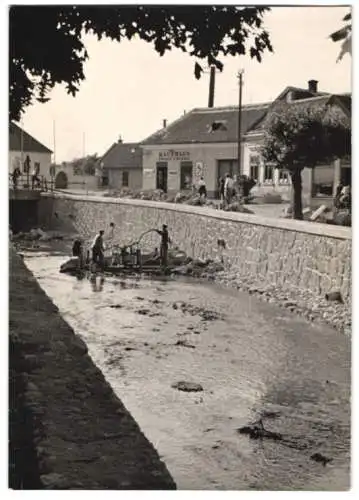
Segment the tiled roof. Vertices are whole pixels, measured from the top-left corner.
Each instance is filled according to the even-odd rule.
[[[205,143],[236,142],[238,130],[238,106],[227,106],[229,107],[205,108],[196,108],[194,109],[163,129],[158,131],[143,141],[142,145]],[[265,115],[269,105],[268,103],[244,105],[242,108],[241,129],[243,136],[249,128]]]
[[[300,107],[304,108],[309,106],[339,104],[349,117],[351,113],[351,94],[332,95],[334,94],[322,94],[314,97],[304,98],[295,100],[288,103],[291,106],[296,107]],[[261,132],[265,126],[265,122],[266,114],[248,131],[249,135],[251,133]],[[268,109],[268,113],[273,108],[278,101],[274,101],[272,106]]]
[[[140,148],[138,143],[114,143],[104,155],[100,160],[103,164],[103,168],[142,168],[142,149]]]
[[[21,149],[26,153],[28,152],[45,153],[52,153],[52,151],[48,148],[42,144],[29,134],[14,123],[10,121],[9,128],[9,151],[21,151]]]

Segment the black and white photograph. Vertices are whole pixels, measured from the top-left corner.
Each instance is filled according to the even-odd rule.
[[[349,492],[356,483],[353,463],[352,314],[352,77],[352,23],[357,6],[341,2],[253,4],[217,3],[34,3],[25,1],[1,5],[4,31],[3,46],[4,124],[3,134],[4,212],[3,279],[4,355],[5,487],[9,495],[18,490],[66,490],[217,492]]]

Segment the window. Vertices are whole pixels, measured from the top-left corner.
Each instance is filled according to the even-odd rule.
[[[40,162],[35,162],[34,164],[34,168],[37,173],[39,174],[40,172]]]
[[[269,165],[265,165],[264,168],[264,183],[268,184],[272,184],[273,182],[273,167]]]
[[[123,171],[122,174],[122,187],[128,187],[129,185],[129,172],[127,171]]]
[[[193,182],[193,166],[192,162],[184,161],[182,161],[180,165],[180,189],[183,190],[190,190],[192,186]]]
[[[259,180],[259,175],[260,159],[259,155],[251,155],[250,158],[250,177],[258,182]]]
[[[215,121],[211,124],[209,132],[222,131],[227,131],[226,121]]]
[[[334,165],[317,165],[313,170],[313,174],[312,178],[313,180],[313,187],[312,191],[314,197],[329,196],[333,196],[334,178]]]

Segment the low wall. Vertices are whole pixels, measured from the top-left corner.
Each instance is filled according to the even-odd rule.
[[[175,483],[154,448],[145,437],[134,420],[113,391],[87,353],[87,347],[62,318],[57,308],[45,294],[20,258],[10,248],[10,292],[9,315],[10,350],[9,363],[10,372],[9,383],[9,426],[10,430],[9,487],[15,489],[175,489]]]
[[[39,206],[39,223],[44,227],[55,229],[72,230],[89,237],[101,229],[108,230],[110,222],[116,223],[115,241],[124,242],[131,242],[149,228],[159,228],[166,222],[173,242],[192,257],[199,258],[223,258],[225,264],[244,275],[259,278],[266,282],[284,287],[295,287],[307,290],[317,294],[322,294],[333,289],[341,291],[344,298],[350,294],[351,282],[351,228],[284,219],[265,218],[249,214],[231,213],[207,208],[148,201],[62,195],[47,195],[42,197]],[[224,239],[227,244],[225,250],[218,248],[217,239]],[[159,244],[158,235],[153,235],[150,244]]]

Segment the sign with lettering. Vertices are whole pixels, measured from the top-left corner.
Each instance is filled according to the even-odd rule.
[[[159,154],[159,160],[162,161],[179,161],[190,160],[190,153],[187,151],[181,151],[170,150],[166,151],[160,151]]]
[[[144,168],[143,171],[144,174],[148,176],[154,174],[155,170],[151,168]]]

